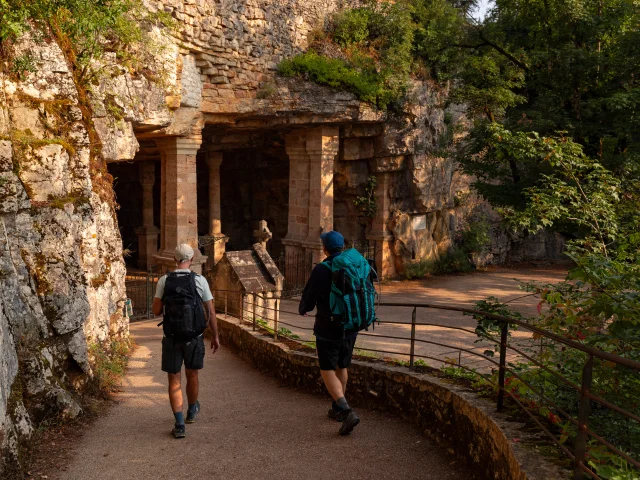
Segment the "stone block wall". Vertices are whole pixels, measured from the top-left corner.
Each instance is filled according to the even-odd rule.
[[[234,104],[253,96],[263,80],[269,77],[283,58],[291,57],[306,47],[309,35],[312,30],[323,26],[327,14],[346,2],[339,0],[321,0],[317,1],[295,0],[240,1],[236,0],[144,0],[150,10],[162,10],[170,13],[180,26],[180,31],[177,36],[184,51],[194,57],[202,79],[202,111],[214,113],[233,111],[237,108]]]

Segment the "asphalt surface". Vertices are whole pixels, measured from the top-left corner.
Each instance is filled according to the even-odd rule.
[[[426,303],[473,308],[476,301],[492,296],[526,316],[536,316],[538,298],[520,290],[521,282],[555,283],[564,279],[567,271],[566,265],[554,265],[542,266],[520,265],[515,267],[493,267],[485,271],[468,274],[433,276],[420,280],[387,282],[380,287],[382,302],[405,303],[409,304]],[[464,366],[485,372],[497,366],[482,354],[484,350],[494,348],[490,342],[477,342],[478,338],[474,331],[478,322],[471,317],[458,312],[430,309],[417,309],[417,319],[415,354],[430,357],[422,360],[434,367],[439,367],[446,362],[461,362]],[[412,307],[385,307],[377,308],[377,314],[383,323],[376,326],[375,330],[359,335],[355,349],[371,349],[394,353],[365,353],[372,356],[409,360]],[[313,323],[313,312],[307,318],[297,315],[299,299],[281,301],[280,324],[307,342],[314,339],[311,330]],[[509,343],[520,348],[530,350],[535,348],[531,332],[522,329],[511,332]],[[516,362],[520,358],[515,352],[508,350],[507,362]],[[447,327],[463,328],[469,331],[452,329]],[[389,336],[398,338],[385,338],[381,336]]]
[[[468,479],[472,476],[455,458],[433,444],[413,426],[387,414],[358,409],[362,422],[348,438],[337,435],[339,424],[325,417],[330,400],[284,387],[274,379],[258,372],[242,360],[224,349],[213,355],[208,352],[200,380],[200,401],[203,407],[194,425],[187,425],[187,439],[176,440],[170,434],[173,420],[166,392],[166,376],[160,369],[160,346],[161,332],[154,320],[132,324],[131,331],[138,345],[130,362],[130,368],[117,403],[84,434],[64,475],[65,479],[228,479]]]

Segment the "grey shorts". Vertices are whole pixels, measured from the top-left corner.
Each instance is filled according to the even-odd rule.
[[[162,342],[162,371],[172,374],[181,372],[183,362],[186,369],[198,370],[203,368],[205,352],[205,348],[203,335],[189,341],[175,341],[167,337],[163,337]]]

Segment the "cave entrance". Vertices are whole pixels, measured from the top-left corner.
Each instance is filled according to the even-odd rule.
[[[119,207],[116,212],[120,234],[123,242],[124,258],[129,272],[137,270],[148,270],[154,263],[153,255],[157,252],[159,245],[159,229],[154,226],[160,224],[160,167],[158,161],[146,160],[148,161],[116,162],[108,164],[108,171],[114,177],[113,187]]]
[[[272,239],[267,245],[267,249],[273,258],[277,258],[283,251],[282,239],[287,235],[289,208],[289,162],[283,142],[274,141],[262,142],[259,147],[249,148],[244,147],[221,151],[222,161],[219,168],[220,190],[220,218],[223,232],[228,238],[226,250],[230,251],[247,250],[256,242],[254,235],[260,221],[264,219],[273,235]],[[210,167],[206,162],[207,152],[198,157],[198,226],[199,236],[209,235],[211,229],[210,222],[210,184],[207,173]]]

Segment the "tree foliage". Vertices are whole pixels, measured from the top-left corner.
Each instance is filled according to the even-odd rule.
[[[173,26],[170,18],[165,12],[149,13],[141,3],[135,0],[100,0],[88,2],[80,0],[0,0],[0,42],[7,42],[15,39],[25,32],[31,30],[37,31],[39,37],[43,33],[63,38],[73,57],[73,62],[77,80],[86,85],[97,82],[96,76],[105,69],[116,66],[128,68],[132,71],[142,71],[158,50],[149,36],[150,27],[154,25]],[[104,54],[108,52],[115,54],[116,65],[105,64]]]

